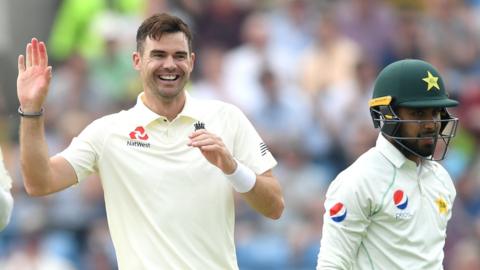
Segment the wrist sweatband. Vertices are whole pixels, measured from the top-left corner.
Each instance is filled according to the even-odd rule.
[[[244,193],[249,191],[254,187],[256,180],[256,174],[249,168],[237,160],[235,160],[237,164],[237,168],[236,169],[232,174],[228,175],[226,175],[227,178],[231,183],[233,187],[236,191],[240,193]]]
[[[39,112],[35,112],[27,113],[22,111],[21,107],[18,107],[18,114],[23,117],[32,118],[34,118],[39,117],[43,115],[43,110],[44,112],[43,106]]]

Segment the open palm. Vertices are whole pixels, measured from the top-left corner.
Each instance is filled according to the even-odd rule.
[[[33,38],[31,42],[26,45],[26,56],[20,55],[18,59],[17,93],[20,105],[24,111],[39,111],[42,106],[47,95],[51,77],[51,68],[48,64],[48,58],[45,44]]]

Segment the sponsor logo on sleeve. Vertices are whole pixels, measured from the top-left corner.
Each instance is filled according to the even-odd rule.
[[[341,222],[346,219],[347,213],[347,209],[343,203],[339,202],[338,202],[330,208],[329,213],[331,219],[335,222]]]
[[[448,210],[448,206],[447,201],[442,197],[440,197],[436,199],[435,202],[438,208],[439,213],[442,214],[447,214]]]

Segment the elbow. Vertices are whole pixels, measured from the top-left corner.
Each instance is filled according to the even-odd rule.
[[[26,193],[30,196],[32,197],[36,197],[43,196],[49,194],[45,189],[39,186],[32,185],[27,182],[29,181],[24,181],[25,189]]]
[[[33,187],[25,185],[25,190],[28,195],[32,197],[38,197],[43,196],[48,194],[48,193],[38,188]]]
[[[266,216],[271,219],[276,220],[280,219],[283,213],[285,206],[283,198],[276,203],[275,207],[273,207],[271,212]]]

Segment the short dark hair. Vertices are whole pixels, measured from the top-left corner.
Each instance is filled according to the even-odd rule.
[[[140,27],[138,28],[136,37],[137,49],[138,52],[143,53],[144,43],[147,37],[156,40],[160,39],[164,33],[172,33],[183,32],[187,38],[188,43],[189,51],[192,52],[192,34],[187,24],[182,20],[178,17],[164,13],[156,14],[144,20]]]

